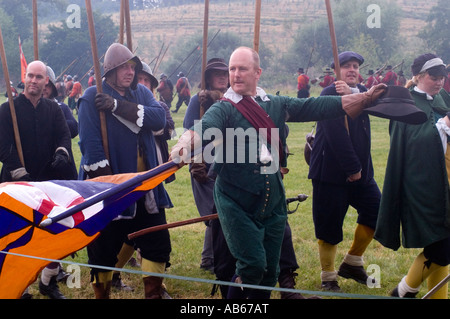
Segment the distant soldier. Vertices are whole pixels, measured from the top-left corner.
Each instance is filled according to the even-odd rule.
[[[389,64],[386,68],[386,74],[382,80],[381,79],[381,83],[384,83],[388,85],[396,85],[397,83],[397,75],[393,70],[392,66],[390,65]]]
[[[77,109],[77,102],[78,100],[81,96],[82,92],[82,88],[81,84],[78,80],[78,78],[79,77],[75,76],[73,78],[74,81],[71,92],[70,93],[68,101],[69,108],[72,110]]]
[[[323,88],[327,87],[332,84],[335,80],[336,79],[332,76],[333,72],[331,69],[332,68],[326,67],[324,73],[323,81],[318,84]]]
[[[157,89],[157,92],[159,92],[160,98],[160,100],[164,102],[169,108],[170,110],[171,106],[171,103],[173,99],[173,86],[172,82],[168,78],[166,74],[162,73],[160,76],[160,81],[159,85]]]
[[[178,100],[176,104],[176,110],[172,112],[177,113],[179,109],[183,103],[183,102],[187,105],[189,104],[190,98],[190,84],[187,78],[188,77],[185,77],[183,71],[178,74],[179,79],[178,79],[176,84],[176,88],[178,95]]]
[[[68,75],[64,81],[65,92],[65,96],[69,96],[73,86],[73,80],[72,76]]]
[[[94,74],[94,70],[90,70],[89,72],[88,87],[96,85],[96,82]]]
[[[378,84],[379,83],[377,79],[374,74],[374,72],[373,70],[369,70],[368,73],[369,76],[366,81],[365,85],[367,89],[369,89],[373,86]]]
[[[398,73],[398,75],[397,84],[395,85],[401,86],[405,86],[407,82],[405,75],[404,77],[404,73],[401,69]]]
[[[308,98],[310,94],[309,91],[310,86],[309,85],[309,77],[304,73],[304,69],[303,68],[299,68],[297,72],[298,75],[297,80],[297,97],[300,98]]]
[[[10,81],[10,84],[12,96],[13,100],[17,95],[18,97],[18,93],[16,89],[13,85],[13,83],[14,82]],[[5,96],[6,97],[8,98],[8,95],[6,91]]]

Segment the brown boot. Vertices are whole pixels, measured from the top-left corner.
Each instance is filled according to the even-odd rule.
[[[95,298],[98,299],[110,299],[110,295],[111,281],[110,281],[105,284],[103,283],[92,283],[92,286],[94,290]]]
[[[145,298],[148,299],[162,299],[162,294],[163,290],[162,286],[163,278],[161,277],[149,276],[143,278],[144,286]]]
[[[295,277],[299,275],[290,269],[286,269],[288,270],[281,271],[278,280],[280,288],[295,289]],[[292,292],[282,292],[284,291],[280,292],[281,298],[282,299],[321,299],[320,297],[314,296],[307,298],[302,295],[303,294]]]

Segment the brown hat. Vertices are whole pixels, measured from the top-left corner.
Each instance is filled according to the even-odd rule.
[[[209,60],[208,61],[204,71],[205,79],[208,79],[209,75],[212,70],[219,70],[228,72],[229,71],[228,66],[223,58],[212,58]]]
[[[419,124],[424,123],[427,119],[427,114],[415,106],[415,103],[408,89],[401,86],[388,86],[382,96],[374,102],[373,106],[367,108],[363,111],[375,116],[412,124]]]

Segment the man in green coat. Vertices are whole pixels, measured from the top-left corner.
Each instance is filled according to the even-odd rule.
[[[229,63],[230,88],[225,94],[223,100],[212,105],[199,122],[183,134],[171,152],[171,159],[186,163],[190,162],[191,150],[222,138],[223,143],[215,148],[214,167],[218,175],[214,191],[214,199],[225,238],[232,254],[236,259],[236,273],[232,282],[273,287],[277,282],[280,253],[287,215],[282,174],[286,165],[286,157],[284,153],[286,139],[284,131],[286,121],[305,122],[338,117],[346,114],[355,117],[384,91],[385,86],[381,85],[366,93],[338,97],[334,96],[304,99],[268,95],[257,85],[262,72],[257,52],[247,47],[240,47],[232,53]],[[234,286],[229,289],[227,298],[270,298],[270,291],[243,289]],[[206,151],[206,147],[203,156],[208,162]]]

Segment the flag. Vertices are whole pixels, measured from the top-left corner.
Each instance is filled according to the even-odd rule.
[[[20,36],[18,37],[19,45],[20,56],[21,72],[21,82],[24,83],[25,83],[25,79],[26,73],[27,63],[23,52],[22,47]]]
[[[148,191],[154,188],[174,173],[178,168],[177,164],[170,161],[144,173],[110,175],[84,181],[70,180],[72,181],[58,180],[39,182],[17,182],[0,184],[0,299],[20,298],[24,290],[35,281],[39,273],[50,261],[3,253],[7,252],[57,260],[64,258],[86,246],[96,238],[104,227],[124,210],[131,205]],[[50,218],[55,221],[47,227],[42,227],[41,222]],[[66,217],[59,220],[62,216]]]

